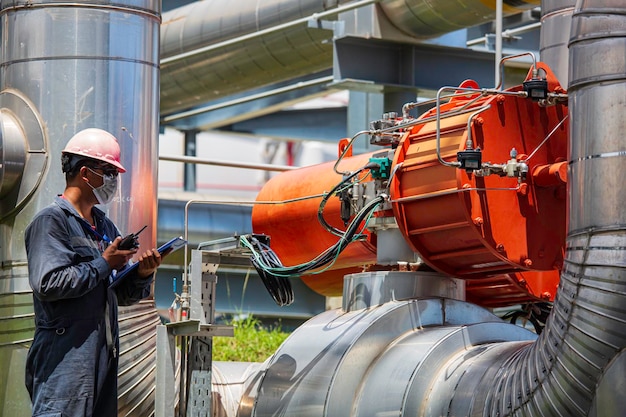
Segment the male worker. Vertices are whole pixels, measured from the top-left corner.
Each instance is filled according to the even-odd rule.
[[[117,375],[119,346],[117,305],[129,305],[149,296],[154,272],[161,263],[160,253],[154,249],[143,252],[139,257],[137,270],[113,288],[109,286],[117,270],[122,269],[138,249],[121,250],[118,246],[122,239],[117,228],[95,204],[108,204],[116,193],[119,173],[126,172],[120,161],[120,148],[114,136],[103,130],[91,128],[79,132],[70,139],[62,153],[62,167],[66,180],[66,189],[53,203],[39,212],[25,231],[25,241],[29,268],[29,280],[33,291],[36,331],[26,362],[26,383],[33,405],[32,416],[117,416]]]

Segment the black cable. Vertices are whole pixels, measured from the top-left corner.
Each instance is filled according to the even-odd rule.
[[[512,324],[517,324],[517,320],[521,318],[529,321],[533,326],[535,331],[538,335],[541,334],[544,328],[548,317],[552,309],[552,303],[546,302],[536,302],[522,305],[522,309],[509,312],[502,317],[502,319],[507,320]]]
[[[293,303],[294,299],[293,291],[289,277],[299,276],[304,273],[318,269],[332,262],[352,241],[357,234],[361,224],[380,203],[384,200],[385,196],[379,196],[367,204],[354,218],[341,238],[332,246],[307,263],[285,268],[277,255],[269,246],[252,236],[248,242],[257,256],[251,256],[250,260],[270,295],[277,305],[284,306]],[[274,269],[280,269],[280,271],[271,271]]]
[[[329,224],[326,220],[323,215],[323,211],[327,202],[331,196],[334,196],[336,192],[360,173],[365,170],[368,169],[380,168],[380,165],[374,162],[370,162],[365,165],[349,175],[344,178],[336,185],[323,197],[318,210],[317,216],[320,223],[326,230],[338,236],[342,236],[345,232]]]
[[[282,306],[290,305],[294,300],[294,294],[289,279],[269,273],[261,266],[255,257],[251,257],[251,261],[268,292],[277,305]],[[263,259],[264,263],[276,267],[282,267],[282,264],[274,252],[270,248],[253,237],[250,242],[255,248],[257,252]]]
[[[336,191],[343,186],[353,178],[361,172],[362,172],[364,168],[361,168],[343,179],[343,180],[333,187],[322,199],[319,206],[317,216],[320,223],[326,230],[338,236],[342,236],[345,232],[336,228],[328,223],[323,216],[323,212],[324,208],[330,197],[335,195]]]

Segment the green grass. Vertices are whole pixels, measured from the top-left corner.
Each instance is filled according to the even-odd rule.
[[[242,319],[233,320],[230,324],[234,326],[234,337],[213,337],[213,360],[219,361],[263,362],[276,351],[289,334],[283,331],[279,325],[269,328],[264,328],[258,319],[250,316]]]

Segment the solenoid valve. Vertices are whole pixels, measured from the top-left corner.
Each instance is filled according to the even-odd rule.
[[[482,152],[480,148],[475,149],[466,149],[462,151],[457,152],[457,159],[459,163],[459,168],[464,170],[469,173],[482,168]]]
[[[373,121],[370,122],[370,129],[372,133],[370,137],[370,144],[374,145],[385,146],[391,145],[395,146],[399,143],[400,137],[394,128],[398,124],[402,121],[396,112],[387,112],[389,113],[384,113],[382,119]]]

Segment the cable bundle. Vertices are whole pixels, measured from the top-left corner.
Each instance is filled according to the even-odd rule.
[[[371,162],[356,171],[344,177],[343,180],[330,190],[323,198],[320,204],[317,215],[318,220],[323,227],[330,232],[338,236],[342,236],[344,232],[330,225],[325,219],[323,215],[324,208],[330,197],[343,190],[352,186],[353,184],[352,180],[360,173],[367,169],[379,168],[381,165]],[[363,178],[356,180],[358,184]]]
[[[278,306],[283,306],[290,305],[294,300],[294,296],[291,284],[288,278],[270,273],[262,266],[269,265],[273,268],[284,268],[276,254],[269,246],[252,235],[249,240],[245,236],[241,236],[240,241],[244,246],[252,250],[253,255],[250,259],[267,290],[272,298]]]
[[[332,265],[342,251],[353,241],[358,239],[362,236],[359,228],[362,222],[372,215],[378,205],[384,201],[385,196],[381,195],[372,200],[357,213],[337,242],[312,260],[295,266],[285,267],[276,254],[271,248],[254,237],[240,236],[241,245],[252,251],[251,261],[275,302],[280,306],[289,305],[294,301],[292,288],[288,278],[297,277],[303,274],[314,274],[322,272]],[[326,266],[326,269],[318,270],[318,269]]]

